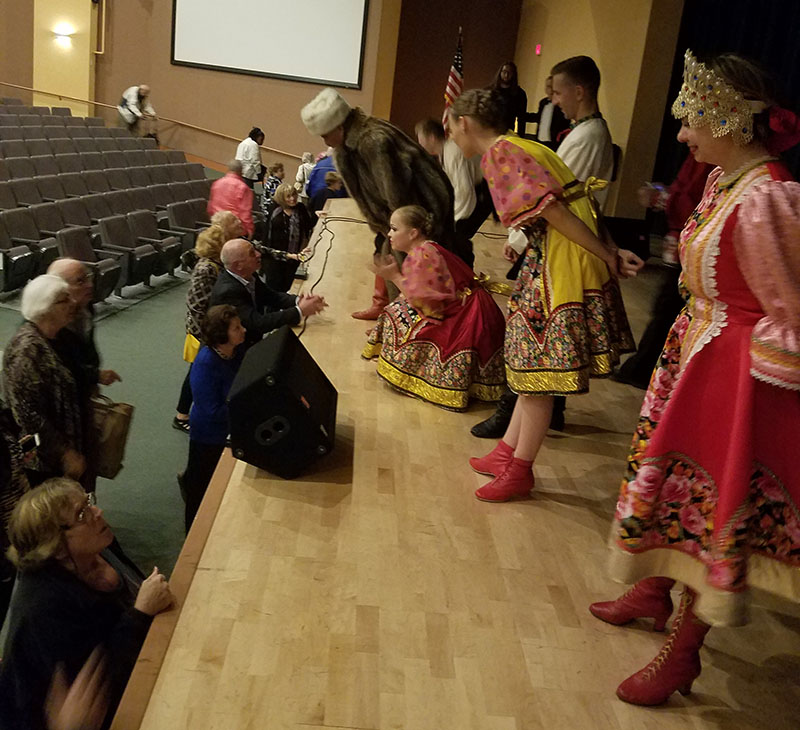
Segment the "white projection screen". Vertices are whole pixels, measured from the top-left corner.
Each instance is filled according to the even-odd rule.
[[[173,0],[172,63],[253,75],[267,76],[351,88],[360,88],[367,18],[368,0],[210,0]]]

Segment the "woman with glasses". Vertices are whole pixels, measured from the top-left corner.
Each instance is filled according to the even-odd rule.
[[[82,421],[78,386],[74,376],[56,352],[55,341],[61,330],[71,322],[74,316],[74,302],[69,291],[69,284],[59,276],[45,274],[33,279],[24,288],[21,299],[21,311],[24,321],[6,347],[3,358],[3,380],[4,390],[15,419],[24,433],[38,436],[37,452],[28,465],[31,482],[36,484],[50,477],[63,476],[81,481],[86,471],[85,436]]]
[[[114,536],[92,494],[86,492],[73,480],[61,478],[48,480],[23,496],[14,510],[7,530],[11,546],[8,554],[20,574],[10,609],[7,639],[0,668],[0,718],[10,727],[37,730],[45,727],[44,709],[48,690],[56,673],[70,685],[98,647],[105,659],[108,712],[110,717],[120,698],[153,616],[173,605],[173,598],[166,580],[155,567],[146,579],[133,564],[108,550]]]

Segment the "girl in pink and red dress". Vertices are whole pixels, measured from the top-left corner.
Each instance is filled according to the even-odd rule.
[[[635,274],[644,263],[633,254],[599,238],[597,218],[590,196],[590,185],[580,184],[558,156],[545,146],[506,132],[502,108],[494,94],[486,90],[470,90],[461,95],[449,110],[449,133],[467,157],[481,153],[481,166],[503,226],[524,230],[529,241],[514,290],[509,299],[504,351],[508,386],[519,395],[508,429],[496,448],[487,456],[469,460],[474,471],[495,477],[475,492],[480,501],[499,502],[528,495],[534,485],[532,466],[551,420],[554,396],[587,393],[591,377],[609,377],[621,354],[635,349],[615,275]]]
[[[750,589],[760,589],[790,600],[800,600],[800,470],[796,453],[800,422],[800,188],[775,155],[800,140],[798,118],[774,105],[769,81],[761,69],[737,56],[723,55],[704,66],[687,51],[683,85],[671,112],[683,123],[678,136],[698,161],[715,164],[702,199],[679,236],[686,305],[671,330],[645,397],[618,500],[613,531],[612,576],[624,582],[640,581],[618,600],[593,604],[589,609],[600,619],[619,625],[640,617],[652,617],[660,631],[673,611],[670,590],[676,580],[684,584],[680,606],[669,637],[654,661],[619,685],[617,695],[625,701],[642,705],[662,704],[676,689],[687,694],[701,670],[699,651],[709,626],[744,624]]]
[[[470,397],[485,401],[496,401],[503,394],[505,382],[503,359],[504,317],[491,295],[474,276],[473,270],[458,257],[430,240],[433,216],[419,206],[406,206],[395,210],[390,219],[389,239],[393,251],[407,252],[401,271],[391,257],[376,266],[376,274],[399,287],[402,295],[384,308],[361,356],[369,359],[378,356],[378,374],[395,388],[444,408],[460,411],[467,407]]]

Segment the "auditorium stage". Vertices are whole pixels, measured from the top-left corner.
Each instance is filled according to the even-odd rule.
[[[323,279],[317,288],[331,306],[311,321],[301,339],[340,392],[336,449],[302,478],[285,482],[224,455],[171,579],[181,605],[156,618],[113,726],[113,730],[243,730],[302,729],[511,730],[710,728],[779,730],[797,727],[800,666],[800,620],[759,609],[746,629],[713,629],[702,652],[703,672],[689,697],[674,696],[663,709],[649,710],[626,705],[615,698],[616,684],[652,659],[665,638],[644,622],[620,629],[597,621],[587,611],[589,602],[614,597],[622,591],[605,577],[606,542],[625,457],[643,392],[611,381],[594,381],[591,394],[568,399],[566,432],[548,436],[536,466],[534,499],[498,505],[477,502],[472,491],[487,480],[472,473],[466,460],[492,446],[469,435],[469,427],[492,410],[486,405],[458,415],[399,394],[378,380],[373,363],[359,359],[367,325],[348,316],[368,304],[374,278],[367,268],[373,239],[365,225],[331,221],[335,234]],[[648,275],[622,285],[637,337],[648,313]],[[508,265],[501,259],[502,242],[477,236],[476,269],[501,277]],[[331,237],[325,233],[310,264],[309,287],[319,275]],[[352,201],[334,201],[333,215],[360,217]]]

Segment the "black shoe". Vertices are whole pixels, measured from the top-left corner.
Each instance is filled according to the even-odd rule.
[[[190,427],[188,419],[186,420],[181,420],[174,416],[172,424],[173,428],[182,431],[188,435],[190,431]]]
[[[565,425],[565,418],[564,411],[554,411],[551,417],[551,421],[549,425],[549,429],[557,431],[564,431]]]
[[[504,434],[510,422],[511,416],[497,411],[487,419],[477,424],[471,428],[471,434],[476,437],[481,438],[490,438],[494,439],[501,438]]]

